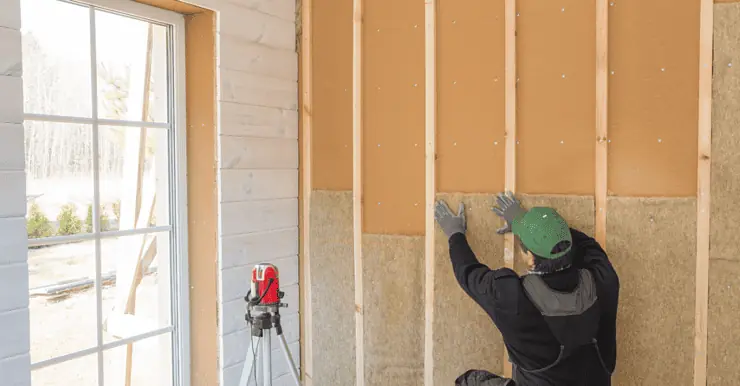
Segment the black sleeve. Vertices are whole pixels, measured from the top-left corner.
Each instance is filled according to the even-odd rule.
[[[465,235],[459,233],[453,235],[449,240],[450,255],[453,271],[456,279],[461,287],[471,298],[488,311],[489,305],[492,304],[496,291],[496,278],[513,277],[518,279],[518,276],[511,270],[507,268],[492,270],[487,266],[479,262],[468,243]],[[507,271],[504,275],[502,271]]]
[[[617,274],[608,258],[607,254],[596,240],[577,230],[571,228],[573,244],[576,249],[576,254],[573,263],[576,268],[586,268],[594,274],[597,275],[597,279],[611,286],[615,286],[618,291],[619,283]]]

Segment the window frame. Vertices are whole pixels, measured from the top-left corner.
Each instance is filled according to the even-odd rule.
[[[30,364],[32,371],[94,354],[97,354],[98,383],[104,382],[103,366],[104,362],[103,354],[116,347],[171,333],[172,348],[171,373],[173,385],[190,386],[190,324],[187,198],[186,95],[185,18],[181,14],[128,0],[54,0],[88,8],[90,13],[90,41],[92,117],[88,118],[56,115],[24,114],[24,121],[42,121],[62,123],[78,123],[91,125],[93,134],[93,168],[94,190],[93,212],[94,232],[87,234],[52,237],[28,240],[28,245],[50,245],[79,240],[95,240],[95,286],[97,307],[97,344],[93,347]],[[167,57],[168,93],[168,123],[152,122],[139,122],[98,118],[98,106],[95,10],[104,11],[167,27],[168,31]],[[100,126],[110,126],[167,129],[170,133],[168,145],[169,151],[170,225],[124,230],[102,232],[99,225],[100,195],[99,161],[100,151],[98,142]],[[143,334],[107,343],[103,343],[101,248],[101,239],[140,234],[153,234],[164,231],[169,232],[173,240],[170,252],[170,302],[171,323],[168,327],[156,329]]]

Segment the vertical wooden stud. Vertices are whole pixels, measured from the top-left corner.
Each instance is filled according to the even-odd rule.
[[[363,268],[362,239],[362,166],[362,53],[363,0],[353,0],[353,227],[355,302],[356,341],[356,386],[364,386],[364,337]]]
[[[425,386],[434,386],[433,375],[434,371],[433,344],[434,309],[435,249],[434,205],[435,201],[435,158],[436,148],[435,144],[436,122],[436,0],[425,0],[425,141],[426,145],[425,150],[425,203],[426,207],[425,214],[425,303],[424,382]]]
[[[516,75],[516,0],[505,0],[505,134],[506,138],[505,149],[505,189],[512,192],[516,192]],[[514,269],[514,237],[512,233],[506,233],[504,241],[504,263],[506,267]],[[511,377],[511,365],[508,360],[508,354],[504,350],[504,376]]]
[[[608,124],[608,79],[607,75],[608,69],[608,0],[596,0],[596,7],[596,123],[595,172],[595,239],[606,249],[607,173],[607,162],[608,142],[607,138]]]
[[[697,250],[696,273],[696,288],[694,377],[694,386],[705,386],[707,381],[707,339],[709,283],[710,219],[711,135],[712,81],[713,46],[713,0],[701,0],[700,11],[699,85],[698,134],[697,213]]]
[[[304,385],[308,386],[312,385],[313,363],[312,358],[312,325],[310,253],[310,210],[312,186],[311,181],[311,171],[312,143],[311,139],[312,121],[312,21],[311,13],[312,0],[301,0],[301,85],[302,93],[301,116],[302,156],[301,160],[302,176],[302,206],[301,210],[302,222],[301,238],[302,242],[301,266],[302,272],[301,284],[302,292],[302,300],[303,340],[301,345],[303,353],[302,358],[303,366],[301,367]]]

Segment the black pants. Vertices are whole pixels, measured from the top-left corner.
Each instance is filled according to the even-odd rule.
[[[516,386],[513,380],[507,378],[503,378],[499,376],[484,370],[469,370],[457,378],[455,382],[455,386]]]

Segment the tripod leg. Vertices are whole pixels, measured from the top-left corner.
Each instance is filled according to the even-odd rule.
[[[291,355],[284,335],[278,335],[281,345],[282,350],[285,356],[286,361],[288,364],[291,371],[292,376],[297,386],[301,386],[299,378],[298,372],[294,363]]]
[[[271,356],[271,330],[268,329],[264,331],[262,352],[263,351],[262,357],[263,363],[263,378],[264,386],[272,386]]]
[[[250,346],[247,351],[248,351],[247,356],[245,360],[244,365],[240,379],[239,386],[247,386],[250,378],[255,370],[254,367],[256,357],[255,357],[253,349],[254,349],[253,345],[259,346],[259,339],[255,342],[250,336]]]

